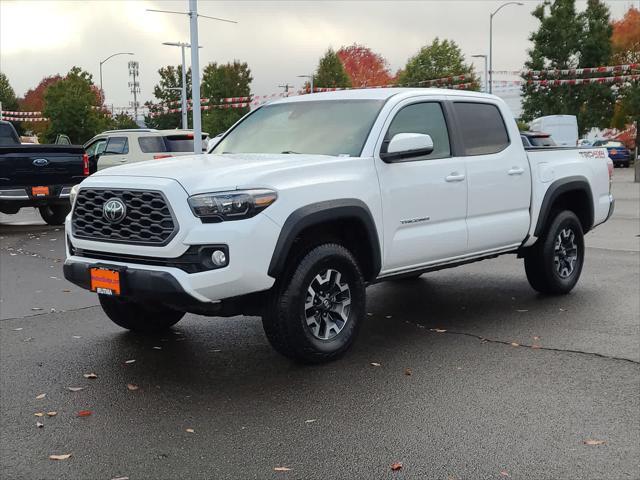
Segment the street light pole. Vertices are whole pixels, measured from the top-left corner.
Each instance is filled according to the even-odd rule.
[[[509,5],[516,5],[521,6],[525,4],[519,2],[511,1],[501,4],[494,12],[490,13],[490,29],[489,52],[489,93],[492,93],[493,71],[492,37],[492,31],[493,17],[503,8]]]
[[[475,54],[477,55],[472,55],[473,58],[483,58],[484,60],[484,92],[487,93],[488,91],[488,56],[484,54]]]
[[[301,78],[305,78],[309,79],[310,85],[310,93],[314,93],[313,77],[312,73],[311,75],[299,75],[296,77]]]
[[[103,82],[102,68],[103,64],[107,62],[110,59],[116,56],[121,55],[134,55],[134,53],[130,52],[120,52],[111,55],[99,63],[100,88],[100,91],[102,96],[102,100],[104,101]]]
[[[191,44],[183,42],[163,42],[163,45],[170,46],[176,46],[181,48],[182,62],[182,73],[181,102],[182,129],[188,129],[188,118],[186,80],[186,69],[185,52],[185,48],[190,48]]]

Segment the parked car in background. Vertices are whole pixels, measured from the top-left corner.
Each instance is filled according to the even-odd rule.
[[[552,147],[557,146],[554,141],[548,133],[528,131],[521,131],[521,139],[524,147]]]
[[[578,142],[578,146],[581,147],[590,147],[592,146],[592,142],[588,139],[580,139]]]
[[[21,144],[20,139],[11,123],[0,121],[0,212],[7,214],[14,214],[24,207],[33,207],[38,208],[41,216],[45,222],[51,225],[61,225],[70,210],[70,203],[69,199],[71,187],[81,182],[91,173],[88,159],[81,145],[53,145]]]
[[[118,165],[133,163],[149,160],[193,154],[193,131],[186,130],[129,129],[131,130],[114,130],[106,131],[94,137],[84,145],[91,164],[97,166],[97,171]],[[208,133],[202,133],[203,152],[207,151]]]
[[[117,167],[98,172],[72,190],[73,212],[67,219],[65,277],[81,287],[96,292],[106,316],[121,327],[146,333],[170,328],[188,312],[212,316],[261,315],[266,336],[276,350],[287,357],[306,362],[323,362],[337,357],[348,349],[366,318],[365,285],[391,279],[418,277],[423,273],[508,254],[523,258],[527,278],[534,289],[545,294],[565,294],[572,290],[580,276],[586,252],[583,235],[610,217],[614,207],[610,184],[613,167],[604,149],[552,148],[524,148],[510,109],[499,97],[467,91],[387,88],[338,91],[285,98],[253,110],[224,134],[211,153]]]
[[[578,131],[577,118],[572,115],[551,115],[537,118],[530,122],[529,126],[532,131],[537,131],[549,133],[551,137],[558,146],[568,146],[575,147],[578,143]]]
[[[607,149],[610,160],[611,159],[615,166],[619,166],[627,168],[629,167],[632,155],[630,151],[622,142],[615,140],[599,140],[593,143],[593,147],[604,147]]]

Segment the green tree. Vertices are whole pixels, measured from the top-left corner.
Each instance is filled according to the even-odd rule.
[[[578,67],[591,67],[603,65],[608,65],[612,55],[611,39],[613,28],[610,22],[610,13],[609,9],[602,0],[588,0],[587,9],[578,17],[582,24],[582,34],[579,41],[579,62]],[[615,93],[610,84],[588,84],[579,86],[576,90],[580,107],[577,113],[578,124],[583,132],[589,131],[592,127],[605,128],[609,126],[614,112]],[[600,72],[591,76],[602,76]]]
[[[338,88],[351,87],[352,85],[350,78],[345,69],[337,53],[330,47],[319,61],[318,67],[313,77],[314,83],[314,88],[318,87],[331,88]]]
[[[111,123],[110,128],[113,129],[135,129],[139,128],[139,127],[132,117],[126,113],[122,112],[117,114],[111,119]]]
[[[45,102],[44,115],[50,119],[50,125],[44,136],[46,142],[53,142],[58,134],[67,134],[75,145],[83,143],[98,133],[108,128],[110,121],[101,109],[99,92],[92,82],[92,76],[75,65],[63,79],[48,87],[44,96]]]
[[[453,83],[472,83],[471,90],[479,90],[479,80],[475,74],[473,66],[465,63],[460,47],[454,41],[446,39],[442,40],[436,37],[431,44],[423,46],[418,53],[409,59],[405,67],[398,73],[398,83],[403,85],[416,86],[434,86],[425,81],[455,76],[465,75],[469,77],[464,80],[458,80]]]
[[[159,83],[154,86],[154,96],[162,105],[155,104],[151,102],[145,103],[150,112],[160,114],[156,116],[149,115],[145,117],[145,122],[148,127],[152,128],[165,129],[180,128],[182,124],[181,116],[181,112],[167,113],[162,113],[164,109],[169,108],[174,109],[181,108],[181,91],[176,89],[182,87],[182,65],[175,66],[169,65],[158,70],[160,77]],[[186,73],[187,99],[191,99],[191,69],[189,68]],[[188,120],[191,125],[192,112],[188,112]],[[165,105],[170,102],[172,105]]]
[[[233,97],[248,97],[251,93],[250,85],[253,79],[247,63],[236,61],[222,65],[211,63],[204,67],[201,85],[201,94],[203,98],[207,98],[210,102],[202,104],[213,106],[221,104],[219,99]],[[250,107],[236,108],[223,108],[216,107],[202,111],[202,130],[214,136],[225,131],[250,110]]]
[[[14,91],[7,77],[4,73],[0,72],[0,102],[2,106],[2,110],[7,111],[18,111],[18,101]],[[20,135],[22,132],[20,122],[11,122],[14,126]]]
[[[538,30],[530,35],[529,40],[533,43],[533,47],[529,50],[529,58],[525,64],[525,68],[534,70],[553,69],[564,69],[576,67],[578,63],[581,24],[575,9],[575,0],[546,0],[533,10],[532,14],[540,23]],[[558,86],[549,86],[526,83],[531,77],[524,76],[525,82],[523,86],[523,107],[522,120],[529,121],[540,116],[558,114],[575,114],[580,106],[576,95],[577,86],[566,85]]]

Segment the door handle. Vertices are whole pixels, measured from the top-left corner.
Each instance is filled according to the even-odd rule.
[[[121,159],[120,162],[122,163],[127,162],[127,159],[125,158],[123,159]]]
[[[457,172],[452,172],[451,174],[444,178],[448,182],[457,182],[462,181],[466,178],[464,174],[460,174]]]
[[[520,175],[524,173],[524,169],[519,167],[513,167],[508,171],[508,175]]]

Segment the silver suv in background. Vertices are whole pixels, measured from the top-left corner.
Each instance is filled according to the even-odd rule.
[[[133,163],[143,161],[184,155],[193,154],[193,130],[181,130],[131,129],[129,130],[114,130],[106,131],[92,138],[84,146],[86,152],[92,165],[97,165],[97,171],[118,165]],[[204,153],[206,150],[209,138],[207,133],[202,133]]]

